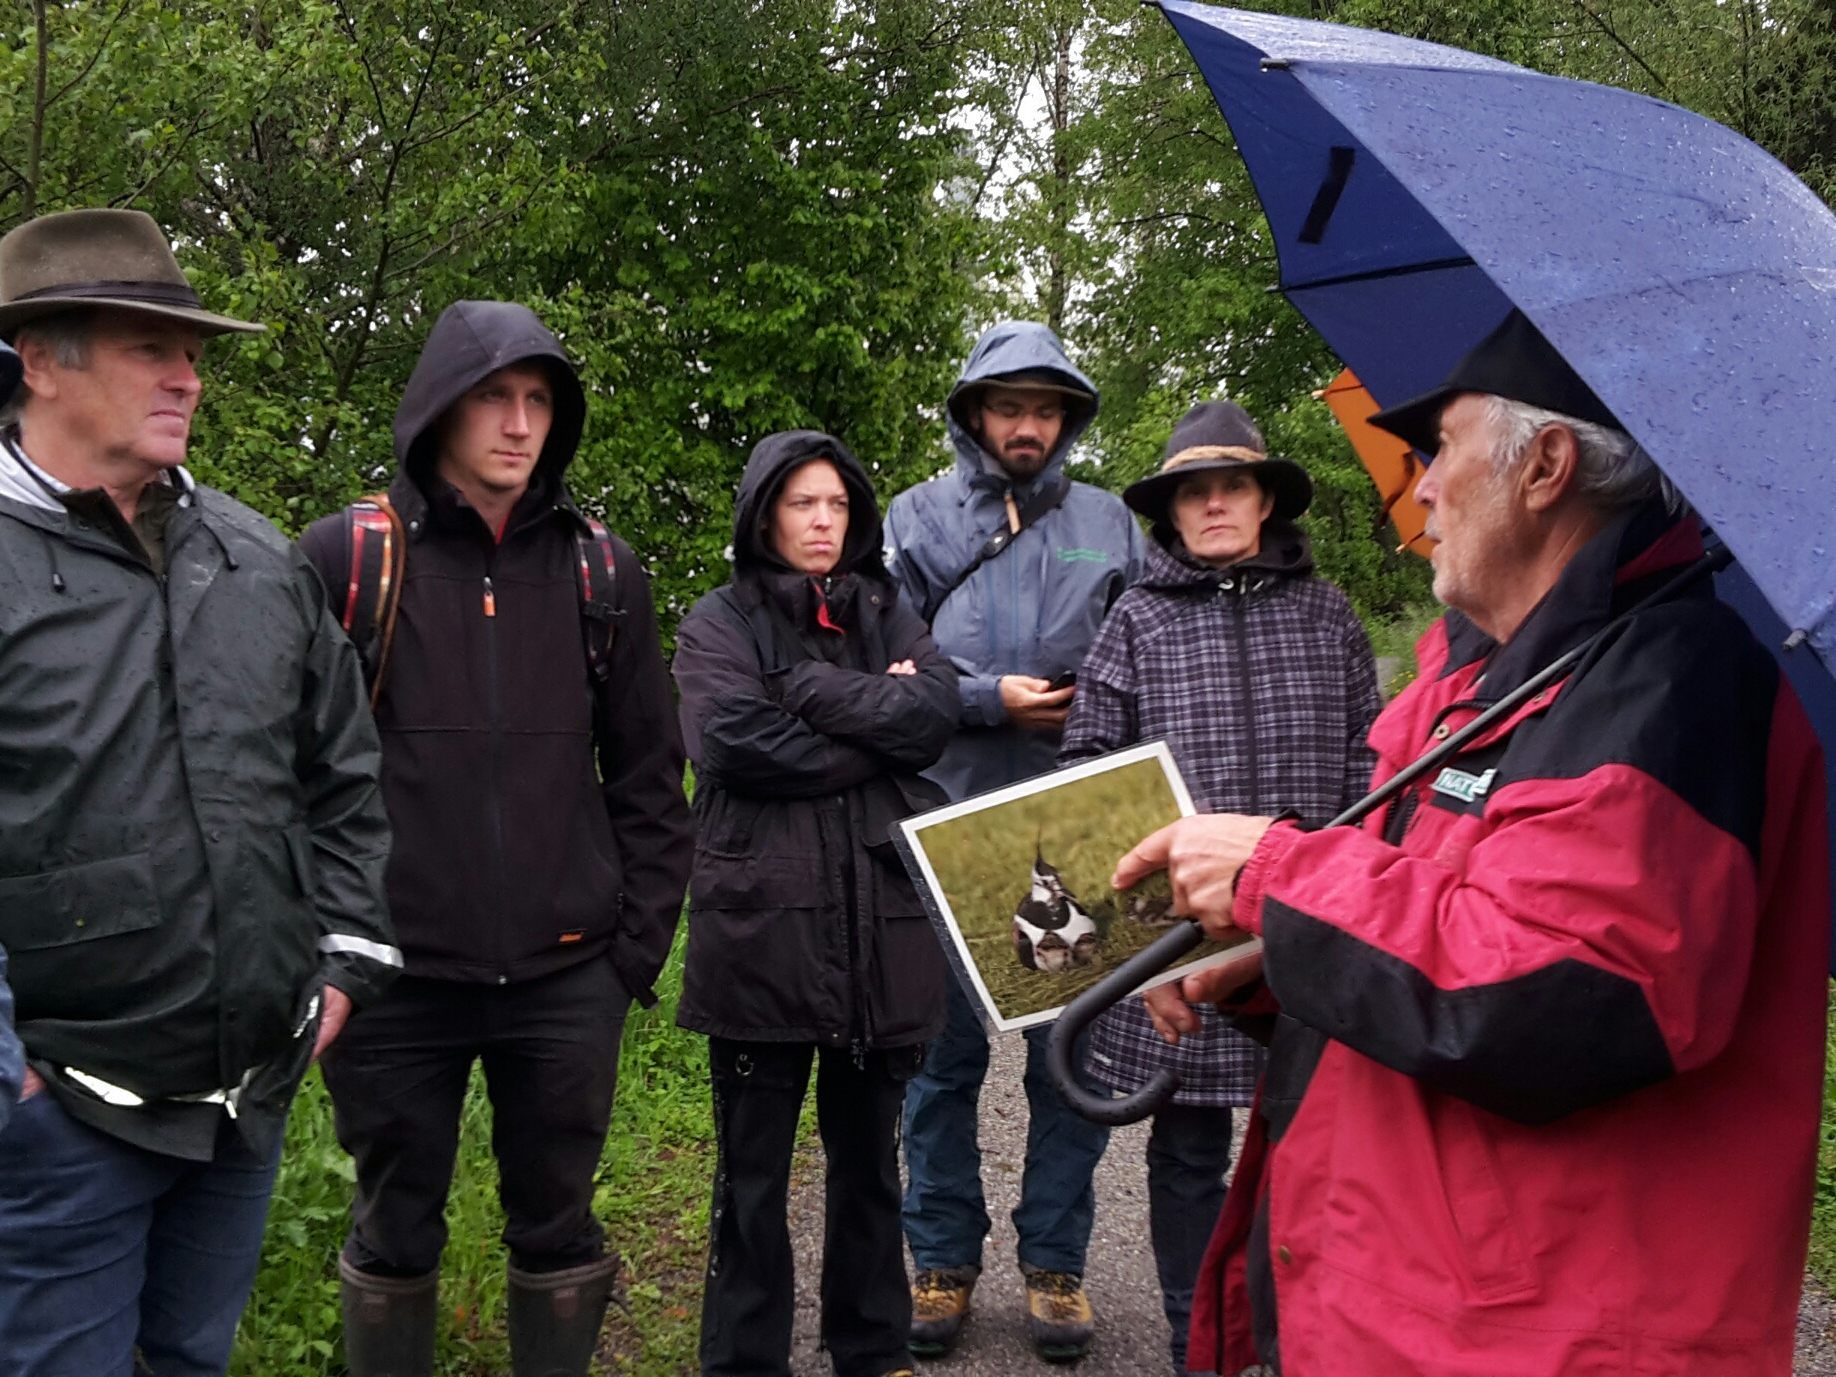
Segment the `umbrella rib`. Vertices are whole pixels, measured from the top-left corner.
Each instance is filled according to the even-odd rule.
[[[1475,260],[1469,255],[1453,257],[1389,268],[1367,270],[1299,283],[1282,283],[1271,289],[1289,293],[1336,286],[1364,281],[1403,276],[1460,267],[1476,266]]]

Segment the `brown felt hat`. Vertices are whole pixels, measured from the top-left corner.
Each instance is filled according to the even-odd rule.
[[[206,335],[230,332],[254,333],[267,329],[265,325],[237,320],[205,310],[179,265],[163,232],[151,217],[140,211],[100,209],[68,211],[42,216],[16,227],[0,239],[0,338],[10,339],[19,327],[35,319],[76,308],[111,307],[133,310],[187,322]]]
[[[1180,484],[1200,471],[1246,469],[1274,500],[1271,518],[1289,520],[1304,513],[1312,500],[1312,484],[1304,469],[1293,461],[1266,455],[1260,432],[1245,410],[1233,402],[1219,400],[1200,403],[1191,408],[1171,432],[1160,469],[1125,488],[1122,495],[1128,506],[1155,522],[1157,539],[1170,531],[1170,508]]]

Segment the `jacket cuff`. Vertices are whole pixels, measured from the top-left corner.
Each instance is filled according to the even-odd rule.
[[[1008,715],[1001,701],[998,676],[963,676],[957,681],[961,700],[960,724],[972,726],[1000,726],[1007,722]]]
[[[1261,937],[1263,930],[1262,909],[1269,872],[1305,834],[1294,822],[1278,822],[1269,828],[1237,875],[1231,921],[1242,930]]]
[[[341,934],[330,934],[319,938],[320,962],[319,975],[323,983],[334,985],[351,998],[354,1007],[360,1008],[375,1002],[402,971],[403,959],[400,949],[363,938]]]

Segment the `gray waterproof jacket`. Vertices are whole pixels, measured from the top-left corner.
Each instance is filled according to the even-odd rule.
[[[322,981],[330,980],[360,1004],[378,993],[399,965],[381,891],[389,834],[377,783],[380,757],[354,650],[325,610],[318,579],[289,542],[257,513],[177,472],[185,496],[166,525],[164,575],[91,520],[71,515],[6,446],[0,446],[0,944],[8,953],[18,1033],[31,1062],[69,1113],[121,1138],[179,1156],[210,1157],[217,1111],[178,1099],[233,1091],[237,1127],[258,1153],[274,1145],[315,1037]]]
[[[1013,673],[1049,679],[1079,668],[1109,608],[1140,570],[1146,545],[1136,520],[1115,495],[1074,481],[1062,503],[1024,531],[1009,548],[985,563],[937,609],[932,626],[935,642],[961,674],[959,728],[939,763],[927,773],[956,800],[1051,770],[1060,743],[1055,735],[1020,730],[1009,723],[999,695],[998,679]],[[1004,322],[987,330],[977,342],[948,401],[948,432],[957,456],[951,471],[896,496],[885,517],[888,565],[913,606],[921,607],[950,583],[1007,520],[1005,495],[1011,486],[1019,506],[1042,484],[1057,480],[1069,452],[1096,414],[1096,403],[1068,408],[1059,442],[1042,473],[1030,483],[1015,485],[964,423],[975,395],[988,381],[1039,369],[1095,397],[1094,385],[1069,361],[1053,331],[1033,322]]]

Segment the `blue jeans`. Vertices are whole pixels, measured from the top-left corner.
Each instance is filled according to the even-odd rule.
[[[923,1069],[907,1088],[903,1129],[909,1179],[902,1210],[906,1238],[920,1270],[980,1266],[983,1241],[990,1227],[980,1176],[977,1112],[979,1093],[989,1065],[988,1035],[956,981],[950,981],[946,1027],[929,1048]],[[1064,1102],[1050,1079],[1045,1055],[1049,1026],[1026,1030],[1027,1058],[1024,1081],[1029,1107],[1027,1150],[1019,1203],[1011,1215],[1018,1235],[1018,1260],[1025,1266],[1082,1276],[1094,1215],[1093,1174],[1108,1141],[1109,1129],[1082,1118]]]
[[[216,1377],[225,1371],[238,1322],[255,1278],[279,1148],[266,1160],[257,1159],[227,1125],[211,1162],[186,1161],[137,1148],[73,1120],[45,1090],[18,1106],[0,1139],[0,1377],[130,1377],[137,1349],[153,1377]]]

